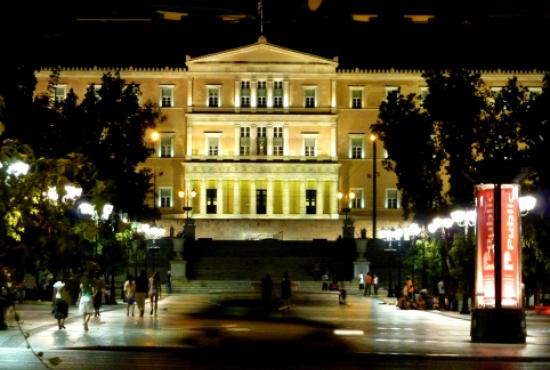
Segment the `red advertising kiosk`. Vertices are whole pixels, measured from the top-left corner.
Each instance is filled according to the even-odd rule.
[[[476,186],[477,232],[475,290],[474,307],[472,311],[471,332],[471,341],[476,342],[513,343],[525,343],[526,337],[526,326],[525,313],[523,305],[522,278],[522,266],[520,236],[519,185],[515,184],[482,184]]]

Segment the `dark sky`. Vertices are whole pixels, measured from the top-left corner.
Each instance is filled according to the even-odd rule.
[[[425,68],[437,66],[461,66],[483,68],[550,68],[546,40],[550,32],[550,8],[547,1],[491,1],[363,0],[264,0],[264,32],[269,42],[328,57],[339,56],[341,68],[369,67]],[[112,0],[76,1],[60,0],[55,2],[38,2],[32,6],[26,3],[14,3],[0,11],[2,27],[10,57],[42,65],[159,65],[182,66],[186,53],[195,56],[256,42],[260,32],[256,0],[152,0],[146,1]],[[403,17],[412,14],[430,14],[435,16],[429,23],[416,24]],[[353,14],[374,14],[378,17],[369,23],[353,21]],[[240,15],[240,22],[229,22],[220,16]],[[179,13],[187,14],[179,20],[166,20],[166,14],[174,15]]]

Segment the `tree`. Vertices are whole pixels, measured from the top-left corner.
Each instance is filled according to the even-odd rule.
[[[386,102],[381,103],[379,117],[377,123],[373,126],[373,130],[380,138],[384,142],[384,146],[388,153],[388,158],[385,164],[386,169],[395,171],[398,180],[397,185],[402,197],[401,203],[405,219],[411,214],[422,224],[426,224],[431,217],[444,203],[442,192],[442,182],[439,173],[441,167],[442,153],[437,147],[433,137],[433,124],[426,113],[419,106],[417,97],[413,94],[406,96],[392,92]]]
[[[449,186],[448,195],[450,203],[457,206],[472,206],[474,197],[473,187],[474,183],[475,161],[474,146],[476,142],[476,130],[479,126],[486,106],[486,99],[483,93],[483,83],[479,74],[463,69],[447,71],[428,71],[423,74],[429,88],[429,93],[426,98],[423,105],[434,125],[434,134],[441,149],[445,154],[445,173],[448,177]]]
[[[146,130],[155,127],[157,123],[162,121],[159,108],[149,101],[140,107],[139,100],[139,86],[135,84],[128,84],[117,73],[106,73],[102,79],[102,85],[97,91],[92,84],[88,90],[76,113],[77,119],[68,115],[68,118],[77,121],[86,133],[79,149],[97,169],[97,179],[105,184],[104,197],[115,206],[116,210],[126,212],[132,219],[147,213],[144,202],[150,187],[151,174],[146,170],[136,171],[137,166],[148,158],[152,153],[152,148],[148,147],[144,141]],[[91,184],[83,184],[88,189]]]

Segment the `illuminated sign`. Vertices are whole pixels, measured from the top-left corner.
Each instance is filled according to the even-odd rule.
[[[519,186],[514,184],[502,184],[501,189],[500,215],[501,239],[500,247],[501,257],[501,266],[497,267],[501,272],[501,307],[522,308],[521,271],[521,255],[519,234],[520,230],[519,203]],[[495,243],[495,224],[499,221],[495,217],[495,197],[493,184],[476,185],[477,228],[476,277],[476,298],[475,307],[480,308],[488,308],[495,307],[495,252],[497,247]]]

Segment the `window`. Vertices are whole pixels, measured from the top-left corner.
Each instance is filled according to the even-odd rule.
[[[221,132],[206,132],[204,133],[205,137],[205,154],[208,156],[217,156],[221,154],[220,143]]]
[[[172,107],[173,105],[173,86],[169,86],[165,85],[161,87],[161,96],[160,103],[161,107]]]
[[[102,85],[100,84],[89,84],[87,93],[91,92],[89,91],[90,89],[94,89],[91,91],[94,95],[95,99],[100,100],[101,98],[99,91],[101,90]]]
[[[304,155],[307,157],[311,157],[315,156],[315,150],[316,138],[312,137],[306,137],[304,140]]]
[[[267,140],[266,127],[258,127],[257,130],[257,154],[260,155],[266,155],[267,153]]]
[[[385,89],[385,98],[386,100],[389,98],[390,94],[399,94],[399,87],[397,86],[386,86]]]
[[[161,187],[160,190],[160,207],[163,208],[168,208],[172,207],[172,188],[166,187]]]
[[[66,85],[55,85],[53,88],[54,97],[53,97],[55,103],[59,103],[63,102],[66,98],[67,94],[67,89]]]
[[[282,156],[283,154],[284,143],[283,134],[283,127],[274,127],[273,130],[273,155],[278,156]]]
[[[502,87],[498,86],[494,86],[490,88],[490,95],[488,98],[488,100],[489,104],[494,105],[497,98],[500,94],[502,91]]]
[[[219,94],[220,96],[220,87],[218,86],[208,86],[208,107],[219,107],[220,105]]]
[[[354,188],[349,190],[354,193],[355,196],[354,199],[351,199],[349,207],[355,209],[359,209],[364,208],[364,193],[362,188]]]
[[[399,208],[398,191],[397,189],[386,189],[386,193],[385,206],[388,209],[395,209]]]
[[[306,192],[306,200],[305,198],[306,206],[306,214],[316,214],[316,195],[317,191],[313,189],[307,189]]]
[[[206,213],[209,214],[215,214],[217,211],[217,189],[206,189]]]
[[[362,108],[362,98],[363,92],[362,88],[352,88],[351,91],[351,107],[354,109],[358,109]]]
[[[364,158],[364,149],[363,151],[364,143],[364,139],[363,135],[350,135],[349,140],[350,152],[349,154],[351,159],[360,159]]]
[[[264,108],[267,106],[267,87],[266,89],[267,84],[266,81],[258,81],[257,86],[257,107]]]
[[[281,80],[276,80],[275,82],[274,80],[273,101],[273,106],[277,108],[279,108],[283,107],[283,94],[284,96],[283,87],[283,81]]]
[[[313,87],[309,87],[304,90],[305,103],[304,103],[306,108],[313,108],[315,107],[316,93],[316,89]]]
[[[208,156],[217,156],[219,153],[219,137],[209,137],[208,140]]]
[[[169,158],[174,156],[174,144],[173,146],[174,138],[174,134],[163,134],[161,135],[160,146],[160,157],[165,158]]]
[[[241,127],[240,130],[240,155],[243,156],[249,156],[250,154],[250,127]]]
[[[266,214],[267,194],[267,190],[265,189],[257,189],[256,192],[256,214]]]
[[[241,89],[240,93],[241,99],[241,107],[247,108],[250,107],[250,94],[251,96],[250,87],[250,81],[246,80],[242,80],[244,81],[241,81]]]

